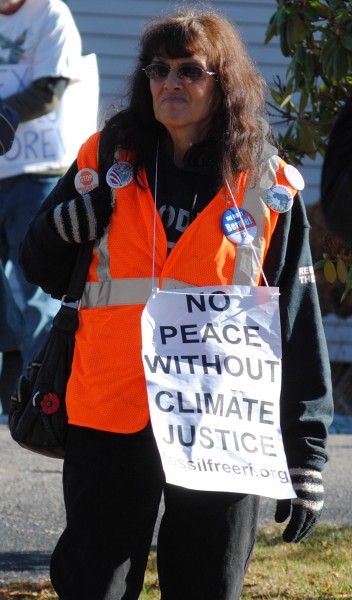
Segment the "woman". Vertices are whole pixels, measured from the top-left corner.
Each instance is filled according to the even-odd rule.
[[[283,537],[288,541],[298,541],[311,530],[319,516],[323,502],[322,469],[327,457],[325,447],[332,406],[328,361],[316,290],[311,278],[298,275],[310,272],[309,227],[301,198],[296,196],[291,210],[276,212],[256,195],[278,184],[288,200],[303,186],[298,173],[286,169],[270,142],[264,119],[264,86],[235,28],[219,14],[191,9],[152,21],[141,36],[139,60],[131,80],[128,107],[110,118],[101,133],[94,134],[82,147],[78,157],[34,219],[22,246],[22,264],[27,278],[58,298],[63,294],[80,242],[96,240],[82,307],[67,398],[70,425],[64,464],[64,493],[68,524],[52,556],[51,578],[61,600],[88,598],[138,599],[162,490],[166,507],[158,535],[158,568],[162,600],[239,599],[254,543],[259,501],[259,495],[191,490],[166,483],[150,425],[145,378],[141,358],[141,315],[156,278],[160,288],[217,285],[260,285],[266,278],[270,285],[279,286],[283,344],[282,427],[286,454],[297,499],[278,502],[277,520],[284,521],[292,513]],[[235,203],[244,206],[244,191],[262,229],[250,244],[231,241],[219,225],[224,211]]]
[[[352,145],[351,141],[352,127],[352,94],[338,114],[334,125],[330,134],[322,170],[321,185],[321,208],[325,223],[327,229],[347,244],[351,244],[351,202],[352,188],[351,165]]]

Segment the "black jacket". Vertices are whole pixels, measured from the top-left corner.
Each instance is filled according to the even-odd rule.
[[[280,215],[264,266],[264,272],[269,284],[280,288],[280,306],[283,356],[282,367],[281,418],[282,433],[289,467],[310,467],[321,470],[327,458],[326,446],[327,430],[332,418],[333,407],[329,360],[314,277],[309,240],[310,228],[302,198],[298,193],[291,211]],[[57,298],[61,298],[65,291],[77,252],[77,245],[64,242],[50,227],[47,217],[47,210],[54,205],[77,196],[73,181],[77,170],[76,161],[54,189],[32,221],[20,251],[20,259],[26,278]]]
[[[327,153],[323,164],[321,184],[321,206],[327,229],[338,237],[343,241],[352,244],[352,95],[343,108],[339,115],[331,133],[327,149]]]
[[[14,140],[15,134],[19,121],[19,117],[16,111],[8,105],[0,98],[0,155],[2,155],[9,151],[11,147]]]

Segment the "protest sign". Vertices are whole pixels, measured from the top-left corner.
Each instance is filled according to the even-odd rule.
[[[79,81],[70,82],[65,92],[57,110],[51,112],[46,115],[20,124],[17,129],[14,142],[10,151],[0,158],[0,178],[8,177],[22,173],[42,172],[69,166],[74,160],[81,145],[97,128],[97,118],[99,94],[99,79],[97,63],[95,53],[82,57],[79,69]],[[0,69],[0,95],[5,98],[9,95],[23,91],[30,83],[30,66],[23,64],[13,64],[7,65],[1,64]]]
[[[281,337],[277,288],[241,286],[221,286],[180,290],[156,291],[149,300],[142,315],[143,358],[153,430],[162,460],[167,482],[192,489],[256,494],[276,498],[296,497],[290,479],[282,441],[279,406],[281,383]]]

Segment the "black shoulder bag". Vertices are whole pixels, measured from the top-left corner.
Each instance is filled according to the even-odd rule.
[[[55,458],[63,458],[68,422],[65,399],[67,382],[70,375],[75,342],[75,335],[78,325],[78,312],[79,304],[84,288],[91,259],[93,243],[82,244],[79,249],[77,259],[66,294],[63,298],[61,306],[54,318],[51,329],[44,340],[41,348],[27,366],[27,374],[21,376],[18,380],[15,392],[11,399],[11,404],[9,414],[9,427],[12,438],[22,447],[45,456]]]

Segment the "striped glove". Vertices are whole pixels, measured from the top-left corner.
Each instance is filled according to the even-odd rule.
[[[70,201],[61,203],[49,211],[48,216],[49,223],[56,233],[65,241],[71,243],[81,243],[98,239],[102,237],[109,223],[113,208],[113,201],[110,191],[104,191],[98,187],[88,193],[78,196]]]
[[[320,517],[322,511],[324,500],[324,491],[321,472],[313,469],[291,468],[289,471],[293,487],[296,493],[297,497],[293,499],[279,500],[277,502],[275,517],[275,521],[279,523],[283,522],[289,517],[291,517],[283,533],[283,540],[286,542],[298,542],[311,533]]]

